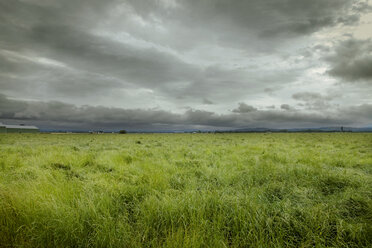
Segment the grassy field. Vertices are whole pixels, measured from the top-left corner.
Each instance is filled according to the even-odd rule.
[[[372,247],[372,134],[353,133],[293,134],[278,134],[126,134],[84,135],[72,134],[57,135],[49,134],[0,134],[0,247]]]

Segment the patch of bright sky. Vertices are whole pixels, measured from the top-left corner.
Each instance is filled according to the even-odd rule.
[[[364,39],[372,38],[372,13],[365,15],[361,18],[361,22],[354,30],[354,36],[355,38]]]
[[[360,18],[360,22],[355,26],[348,26],[340,25],[336,27],[333,27],[329,29],[325,29],[316,33],[315,37],[325,42],[328,41],[346,39],[350,36],[351,36],[357,39],[367,39],[372,38],[372,13],[368,13],[370,14],[365,14]]]

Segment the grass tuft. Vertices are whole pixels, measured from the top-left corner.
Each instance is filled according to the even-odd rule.
[[[355,133],[257,134],[222,134],[136,134],[118,135],[112,134],[96,135],[74,134],[69,135],[29,134],[0,134],[0,247],[278,247],[372,247],[372,135]]]

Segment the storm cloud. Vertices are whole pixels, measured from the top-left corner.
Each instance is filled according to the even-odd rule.
[[[342,42],[335,48],[335,53],[327,58],[331,65],[331,69],[328,71],[330,75],[341,78],[348,82],[353,82],[368,81],[370,84],[372,81],[372,39],[363,40],[353,39],[353,38]]]
[[[0,1],[0,121],[9,123],[22,122],[39,125],[47,129],[85,129],[96,128],[109,129],[126,128],[134,130],[155,130],[196,128],[283,127],[338,125],[372,125],[368,116],[371,104],[372,28],[371,4],[364,0],[254,0],[250,1],[198,0],[161,0],[157,1],[139,0],[65,0],[61,1],[25,0]]]
[[[257,109],[255,107],[248,105],[245,103],[241,102],[241,104],[240,102],[238,108],[232,110],[232,112],[237,113],[247,113],[257,111]]]
[[[0,119],[7,120],[13,120],[19,123],[38,123],[41,127],[48,128],[52,122],[56,128],[62,127],[77,130],[82,130],[104,128],[111,130],[117,130],[124,127],[130,130],[157,130],[155,129],[176,130],[190,128],[208,129],[212,128],[219,129],[263,126],[272,128],[295,127],[306,127],[315,123],[324,125],[347,124],[356,124],[355,119],[363,120],[363,123],[367,123],[372,120],[372,105],[361,105],[320,114],[307,114],[300,111],[263,110],[261,111],[254,108],[243,103],[238,104],[240,111],[235,111],[229,114],[219,114],[212,112],[201,110],[189,109],[180,114],[157,109],[134,109],[112,108],[101,106],[78,106],[55,101],[51,102],[29,101],[22,101],[9,99],[3,95],[0,95],[0,103],[3,107],[0,111]],[[286,107],[281,106],[283,110],[293,110]]]

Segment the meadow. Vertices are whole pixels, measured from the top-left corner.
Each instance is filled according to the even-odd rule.
[[[254,133],[248,134],[122,134],[0,134],[0,247],[372,247],[372,133]]]

